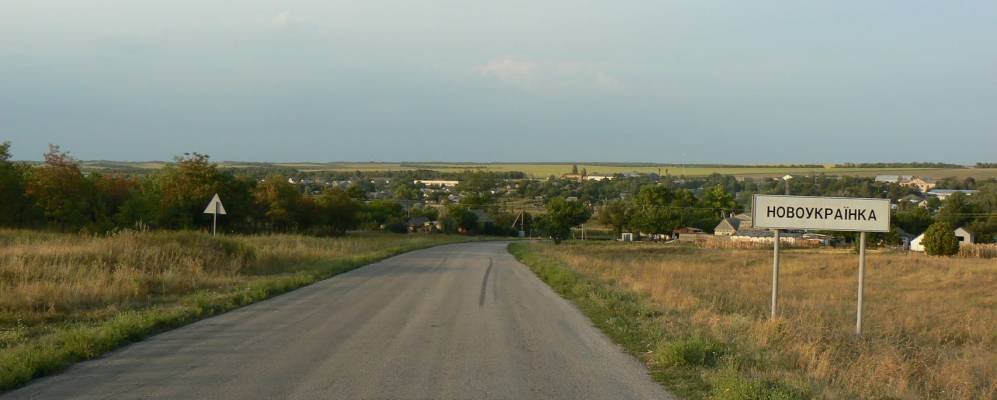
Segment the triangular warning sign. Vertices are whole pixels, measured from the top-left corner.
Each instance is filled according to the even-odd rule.
[[[216,193],[211,200],[204,211],[205,214],[218,214],[225,215],[226,213],[224,206],[223,206],[219,197],[217,193]]]

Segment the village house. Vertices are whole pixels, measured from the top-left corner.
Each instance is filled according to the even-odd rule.
[[[978,190],[960,189],[933,189],[926,194],[937,197],[940,200],[945,200],[953,194],[958,193],[962,193],[968,196],[974,194],[978,192]]]
[[[748,230],[753,228],[751,215],[742,213],[734,215],[728,218],[723,219],[714,229],[714,235],[719,236],[733,236],[740,230]]]
[[[682,227],[672,230],[672,239],[682,241],[696,241],[710,236],[701,229],[692,227]]]
[[[414,180],[413,183],[416,184],[422,184],[429,187],[456,187],[459,183],[459,181],[453,180]]]
[[[961,227],[954,230],[954,235],[958,238],[960,247],[964,245],[973,243],[974,235],[969,231],[963,227]],[[925,251],[924,247],[922,243],[925,235],[923,233],[910,241],[910,250],[922,252]]]
[[[920,178],[916,178],[898,183],[902,186],[915,188],[924,193],[925,193],[932,189],[936,186],[935,180],[928,177],[924,177]]]
[[[907,175],[878,175],[874,178],[876,182],[892,183],[900,183],[909,181],[913,179],[913,176]]]
[[[435,223],[427,217],[421,216],[417,216],[409,219],[406,224],[408,227],[409,232],[433,232],[435,229]]]

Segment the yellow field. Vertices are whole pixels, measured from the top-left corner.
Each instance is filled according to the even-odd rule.
[[[612,165],[579,163],[578,167],[587,171],[589,175],[610,175],[618,173],[647,173],[669,174],[676,176],[706,176],[716,173],[741,177],[779,177],[787,174],[796,175],[808,175],[821,174],[847,176],[906,175],[937,178],[954,177],[962,178],[971,177],[978,179],[997,178],[997,169],[966,168],[962,169],[906,168],[836,168],[829,166],[818,168],[774,167],[753,167],[749,166],[729,167],[630,165]],[[443,172],[457,173],[470,170],[497,172],[522,172],[533,178],[545,178],[551,176],[558,176],[571,172],[572,164],[564,163],[404,163],[390,162],[346,162],[322,163],[300,162],[298,163],[278,163],[272,165],[294,169],[304,172],[350,172],[355,171],[370,172],[408,171],[420,169],[427,169]],[[162,162],[108,162],[88,161],[83,163],[85,169],[104,170],[119,168],[157,169],[167,165]],[[257,164],[233,162],[221,162],[224,168],[242,168],[261,165]]]
[[[644,293],[663,311],[662,330],[673,336],[704,335],[736,350],[742,366],[757,379],[802,386],[816,398],[883,398],[994,399],[997,392],[997,260],[935,257],[875,252],[869,256],[866,280],[866,334],[857,338],[853,333],[855,321],[857,258],[851,251],[795,250],[784,252],[781,278],[780,319],[768,320],[771,278],[771,250],[706,249],[647,244],[592,243],[561,245],[532,245],[532,251],[590,277]]]
[[[666,166],[668,167],[578,164],[579,169],[586,169],[589,175],[610,175],[618,173],[654,173],[689,176],[706,176],[715,173],[745,177],[776,177],[788,174],[797,175],[808,175],[819,174],[852,176],[901,175],[927,176],[938,179],[953,176],[960,178],[973,177],[978,179],[997,178],[997,169],[987,169],[967,168],[963,169],[859,168],[840,168],[828,167],[820,168],[738,167]],[[382,163],[291,163],[278,165],[305,171],[396,171],[422,169],[428,169],[444,172],[460,172],[468,170],[478,170],[496,172],[504,172],[517,171],[526,173],[529,177],[540,178],[560,175],[571,172],[572,164],[495,163],[481,164],[454,164],[434,163],[420,164]]]

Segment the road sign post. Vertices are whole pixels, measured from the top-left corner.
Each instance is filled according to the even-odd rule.
[[[773,250],[774,248],[772,282],[771,311],[770,319],[775,319],[777,314],[777,305],[780,262],[780,254],[779,250],[780,242],[780,232],[777,228],[774,232]]]
[[[866,247],[866,232],[861,232],[859,240],[859,262],[858,283],[857,306],[856,335],[861,335],[863,330],[863,308],[865,265],[866,257],[865,253]]]
[[[215,236],[217,232],[217,219],[219,214],[226,215],[226,212],[222,203],[217,193],[216,193],[211,200],[204,211],[205,214],[213,214],[212,236]]]
[[[889,232],[890,222],[890,203],[888,199],[846,198],[776,195],[757,195],[753,196],[752,223],[755,228],[766,228],[774,230],[771,318],[776,318],[777,314],[780,259],[779,253],[781,237],[780,230],[819,230],[859,232],[859,260],[856,329],[856,334],[862,335],[863,325],[864,286],[866,261],[866,240],[867,232]]]

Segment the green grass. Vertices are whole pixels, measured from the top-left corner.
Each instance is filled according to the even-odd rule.
[[[21,231],[0,231],[0,338],[0,392],[18,387],[35,378],[58,372],[76,362],[94,358],[131,342],[271,297],[400,253],[441,244],[469,241],[477,238],[436,235],[368,235],[351,238],[316,238],[284,235],[213,238],[205,234],[185,232],[142,233],[108,237],[90,237]],[[129,282],[138,282],[137,286],[125,290],[104,281],[124,273]],[[25,296],[43,299],[37,303],[14,298]],[[141,264],[141,269],[132,270],[128,267],[133,262]],[[83,289],[94,287],[95,293]]]
[[[625,351],[644,362],[654,378],[672,392],[684,399],[810,399],[808,390],[782,382],[769,382],[752,377],[743,366],[765,362],[755,354],[742,352],[730,344],[722,343],[693,327],[667,323],[670,315],[641,294],[620,287],[612,282],[586,277],[559,263],[536,253],[530,243],[514,243],[509,246],[509,251],[561,296],[573,302],[608,336],[623,347]]]

